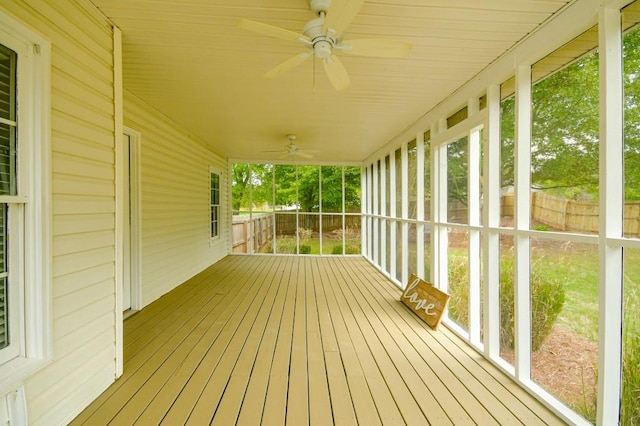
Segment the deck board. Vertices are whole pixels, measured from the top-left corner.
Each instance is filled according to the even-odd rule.
[[[73,425],[140,424],[300,425],[453,424],[522,424],[529,425],[564,424],[561,420],[445,327],[433,332],[398,301],[401,292],[364,259],[354,257],[229,256],[129,318],[124,322],[125,374],[74,420]]]

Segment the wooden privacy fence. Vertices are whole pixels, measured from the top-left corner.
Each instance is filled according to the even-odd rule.
[[[277,235],[295,235],[297,228],[304,229],[308,229],[314,232],[320,232],[320,214],[311,214],[299,213],[297,223],[295,213],[275,213],[276,229]],[[342,214],[322,214],[322,228],[323,232],[329,232],[342,229]],[[355,215],[345,215],[345,229],[355,229],[359,230],[361,226],[361,214]]]
[[[320,232],[320,215],[299,213],[297,222],[295,213],[264,213],[251,215],[233,215],[232,220],[232,253],[250,253],[249,249],[252,243],[254,253],[258,253],[267,244],[271,242],[275,228],[277,235],[295,235],[297,227],[311,230],[315,232]],[[322,232],[329,232],[342,229],[342,214],[322,214]],[[361,215],[345,215],[345,229],[361,229]]]
[[[591,201],[573,200],[546,194],[538,191],[532,193],[531,202],[531,211],[532,219],[556,229],[567,231],[583,233],[599,233],[599,203]],[[640,237],[640,202],[625,202],[624,211],[624,237]],[[513,193],[502,196],[502,216],[513,216],[514,206]]]
[[[266,244],[271,241],[273,235],[274,215],[267,213],[266,214],[244,215],[234,215],[232,218],[232,234],[233,238],[232,249],[233,253],[250,253],[249,247],[253,241],[253,252],[256,253]]]

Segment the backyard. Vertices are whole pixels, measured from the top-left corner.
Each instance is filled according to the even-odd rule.
[[[540,336],[540,344],[533,344],[531,365],[532,379],[588,419],[595,423],[598,349],[598,309],[599,255],[597,245],[535,237],[531,239],[531,287],[532,323],[532,333],[535,340],[537,328],[549,327],[548,335]],[[637,424],[638,416],[637,399],[640,392],[639,350],[640,322],[636,320],[640,314],[640,249],[626,249],[624,253],[624,307],[625,323],[623,333],[623,424]],[[464,328],[468,327],[467,303],[468,299],[468,256],[464,235],[452,238],[455,243],[449,246],[449,282],[451,295],[450,318]],[[513,272],[513,238],[502,238],[501,243],[501,290],[512,288]],[[501,315],[508,315],[509,319],[502,322],[501,334],[513,335],[513,293],[510,298],[501,297]],[[514,364],[513,346],[503,341],[500,356],[509,363]],[[559,286],[562,290],[560,295],[547,297],[548,291],[541,286]],[[559,308],[554,314],[551,303],[556,303]]]

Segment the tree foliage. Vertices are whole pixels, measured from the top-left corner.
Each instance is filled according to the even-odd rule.
[[[232,208],[235,213],[242,209],[248,209],[250,202],[250,190],[253,206],[272,205],[272,194],[273,166],[266,164],[256,164],[238,163],[232,165]]]
[[[566,67],[535,83],[532,88],[531,182],[533,187],[549,191],[572,198],[581,197],[597,198],[599,187],[599,64],[597,50],[585,55]],[[627,33],[623,39],[624,65],[624,135],[625,195],[627,200],[640,200],[640,85],[638,79],[640,72],[640,30],[636,29]],[[513,97],[501,101],[501,170],[503,187],[513,185],[514,171],[514,141],[515,103]]]
[[[346,211],[359,211],[361,191],[360,184],[360,167],[344,167],[344,186],[342,180],[343,166],[286,165],[250,164],[237,163],[232,166],[232,192],[233,200],[232,205],[235,212],[249,209],[249,194],[251,190],[254,210],[265,205],[277,208],[298,208],[304,212],[319,212],[321,202],[323,212],[342,212],[342,199],[344,191]]]

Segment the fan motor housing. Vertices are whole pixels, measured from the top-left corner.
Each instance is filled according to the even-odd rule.
[[[314,13],[319,14],[322,12],[326,12],[329,8],[331,4],[331,0],[310,0],[310,8]]]

